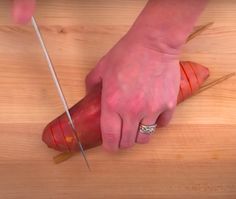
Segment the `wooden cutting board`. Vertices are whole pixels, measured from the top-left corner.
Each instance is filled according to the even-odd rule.
[[[109,154],[100,147],[87,151],[87,155],[92,168],[92,172],[88,171],[80,154],[57,166],[52,161],[52,157],[58,153],[46,147],[41,140],[41,133],[47,123],[63,112],[63,110],[47,68],[45,60],[34,32],[31,26],[17,26],[10,21],[8,12],[9,8],[7,1],[0,1],[0,8],[0,152],[0,199],[31,198],[69,199],[80,198],[146,199],[205,198],[236,199],[236,76],[221,84],[192,98],[179,106],[170,125],[166,128],[159,130],[148,145],[138,145],[127,151],[121,151],[116,154]],[[74,104],[84,96],[84,78],[97,62],[119,39],[129,28],[145,4],[145,0],[116,0],[112,1],[104,0],[52,0],[39,2],[36,15],[48,48],[70,106]],[[226,1],[211,1],[199,20],[198,25],[213,21],[216,22],[211,28],[190,42],[183,48],[182,60],[192,60],[208,66],[211,72],[209,82],[236,70],[236,3],[232,0]]]

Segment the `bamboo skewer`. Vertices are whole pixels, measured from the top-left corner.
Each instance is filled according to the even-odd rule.
[[[235,72],[228,74],[217,79],[201,87],[194,95],[196,95],[214,86],[223,82],[232,77],[236,74]]]
[[[204,86],[201,87],[193,96],[197,95],[202,92],[216,85],[225,81],[235,75],[236,73],[231,73],[209,83]],[[186,41],[186,43],[193,39],[209,28],[209,27],[213,25],[213,22],[209,22],[211,23],[207,23],[207,24],[195,27],[194,31],[190,34]],[[54,163],[57,164],[61,163],[69,159],[76,154],[78,153],[74,152],[64,152],[57,155],[53,158]]]
[[[215,23],[214,22],[210,22],[204,25],[201,25],[194,28],[194,30],[188,37],[186,41],[186,43],[193,39],[209,28],[211,26]]]
[[[76,154],[76,152],[72,153],[74,152],[63,152],[59,154],[54,157],[53,158],[54,163],[57,164],[61,163],[69,159]]]
[[[236,74],[236,73],[232,73],[228,74],[209,83],[204,86],[203,86],[192,96],[195,96],[204,91],[211,88],[212,87],[223,82],[232,77]],[[73,152],[64,152],[59,154],[53,158],[55,164],[58,164],[63,162],[67,160],[76,154],[76,152],[72,153]]]

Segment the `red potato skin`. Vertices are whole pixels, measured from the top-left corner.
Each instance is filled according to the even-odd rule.
[[[84,149],[92,148],[102,144],[102,140],[100,126],[101,102],[101,92],[102,86],[103,85],[99,84],[81,100],[70,109],[70,112],[75,125],[76,130]],[[79,148],[70,125],[68,121],[67,117],[65,113],[64,113],[48,124],[45,128],[43,132],[42,139],[47,145],[49,147],[62,152],[69,151],[74,152],[79,150]],[[182,102],[189,97],[196,91],[197,91],[204,82],[209,76],[209,72],[207,68],[199,64],[193,62],[185,61],[181,61],[180,64],[181,77],[180,90],[178,97],[178,103]]]

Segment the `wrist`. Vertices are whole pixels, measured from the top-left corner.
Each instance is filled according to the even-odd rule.
[[[186,38],[182,32],[177,32],[173,31],[175,32],[174,36],[170,31],[166,29],[162,29],[155,27],[150,26],[146,24],[145,25],[141,24],[134,24],[134,25],[129,31],[126,36],[128,38],[131,40],[134,40],[135,43],[138,43],[148,48],[167,54],[172,54],[176,55],[180,53],[181,48],[185,42]]]
[[[207,0],[174,0],[176,1],[169,0],[161,1],[153,0],[149,0],[146,6],[136,20],[134,24],[126,35],[133,40],[153,49],[164,52],[164,53],[177,54],[179,53],[181,48],[185,42],[193,27],[198,17],[206,4]]]

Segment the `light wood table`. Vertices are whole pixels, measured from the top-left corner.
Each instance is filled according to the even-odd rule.
[[[47,148],[41,140],[42,130],[48,122],[63,112],[63,108],[57,94],[36,36],[31,26],[17,26],[9,20],[9,6],[8,1],[0,1],[0,199],[27,198],[69,199],[80,198],[84,199],[91,198],[120,198],[124,199],[155,198],[173,199],[178,198],[205,198],[236,199],[236,78],[234,77],[195,97],[178,106],[171,124],[166,128],[162,129],[154,136],[149,145],[138,145],[131,149],[114,154],[108,154],[99,147],[86,152],[92,168],[92,172],[88,172],[81,156],[76,156],[62,164],[56,166],[52,161],[52,157],[58,153]],[[74,104],[84,96],[84,79],[86,75],[96,63],[119,39],[128,29],[144,5],[146,1],[142,0],[116,0],[112,1],[104,0],[52,0],[39,2],[36,17],[42,30],[48,49],[54,63],[70,106]],[[197,38],[188,43],[183,49],[182,60],[193,60],[209,67],[211,74],[209,81],[215,80],[221,76],[236,71],[236,1],[211,1],[199,20],[198,24],[214,21],[215,23],[212,27]]]

